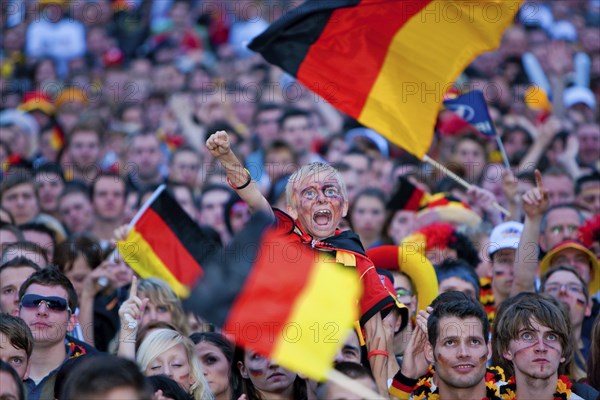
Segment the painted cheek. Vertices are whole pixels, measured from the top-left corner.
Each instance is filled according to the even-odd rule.
[[[265,374],[263,369],[260,369],[248,368],[248,371],[250,375],[254,378],[260,378],[264,376]]]
[[[584,300],[580,298],[576,298],[576,306],[579,308],[584,308],[586,304]]]

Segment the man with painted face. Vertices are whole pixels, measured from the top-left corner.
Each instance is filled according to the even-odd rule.
[[[492,338],[500,353],[510,364],[507,374],[513,374],[503,392],[513,391],[518,399],[534,399],[539,400],[560,398],[573,400],[583,398],[568,389],[571,385],[566,375],[560,375],[566,373],[573,356],[573,345],[571,341],[571,327],[564,313],[554,301],[544,295],[528,293],[522,295],[511,304],[495,323],[497,325],[496,336]]]
[[[348,201],[345,185],[339,172],[329,165],[322,163],[311,163],[304,166],[291,176],[286,187],[287,213],[271,207],[237,157],[232,151],[227,133],[220,130],[208,138],[206,145],[211,154],[218,160],[226,172],[228,183],[249,206],[253,212],[262,211],[273,215],[277,223],[277,229],[289,233],[287,237],[290,242],[303,243],[314,248],[333,252],[339,262],[356,268],[363,285],[363,295],[360,302],[361,326],[379,311],[390,308],[396,303],[393,294],[388,292],[376,272],[372,262],[366,255],[357,235],[349,231],[342,232],[337,229],[340,222],[348,210]],[[407,321],[407,312],[402,317],[404,326]]]

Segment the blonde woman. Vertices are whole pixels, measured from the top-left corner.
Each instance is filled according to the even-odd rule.
[[[143,300],[147,297],[148,300],[145,306],[141,321],[141,328],[151,322],[158,321],[166,322],[172,325],[181,333],[186,336],[190,333],[187,321],[187,317],[182,308],[181,302],[174,292],[166,282],[158,278],[148,278],[138,281],[138,297]]]
[[[120,323],[118,355],[130,359],[135,359],[135,344],[138,331],[153,322],[164,322],[172,325],[180,334],[187,336],[189,332],[186,315],[183,311],[181,303],[171,288],[163,280],[156,278],[149,278],[138,281],[134,276],[132,283],[129,298],[121,306],[119,310]]]
[[[201,365],[195,351],[193,342],[188,338],[177,332],[169,329],[158,329],[149,333],[142,342],[136,356],[136,361],[145,376],[165,375],[174,380],[195,400],[210,400],[214,399],[203,374]]]

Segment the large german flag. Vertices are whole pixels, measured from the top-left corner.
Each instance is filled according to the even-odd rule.
[[[331,368],[335,354],[358,317],[358,302],[361,292],[359,279],[354,269],[342,265],[329,258],[326,252],[317,251],[305,244],[297,242],[292,243],[270,227],[272,219],[263,214],[257,214],[223,254],[222,258],[206,265],[205,274],[185,304],[199,315],[223,329],[225,333],[232,335],[237,344],[255,351],[289,369],[319,380],[324,379]]]
[[[504,29],[510,24],[520,5],[522,0],[309,0],[273,23],[264,33],[253,40],[248,47],[261,53],[265,59],[290,73],[306,86],[341,110],[384,135],[387,139],[421,158],[429,148],[438,111],[443,99],[443,93],[450,88],[459,73],[479,54],[497,47]]]
[[[192,220],[167,191],[163,184],[152,196],[140,210],[130,224],[127,238],[118,243],[119,250],[126,263],[142,278],[157,277],[167,282],[178,296],[184,298],[188,296],[190,289],[202,274],[202,265],[217,248],[216,244],[205,235],[200,227]]]

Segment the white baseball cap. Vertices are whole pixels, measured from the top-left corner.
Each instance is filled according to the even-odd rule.
[[[517,249],[523,228],[523,224],[515,221],[508,221],[510,222],[505,222],[498,225],[492,230],[490,237],[490,241],[488,249],[488,252],[490,256],[497,251],[503,249]]]

